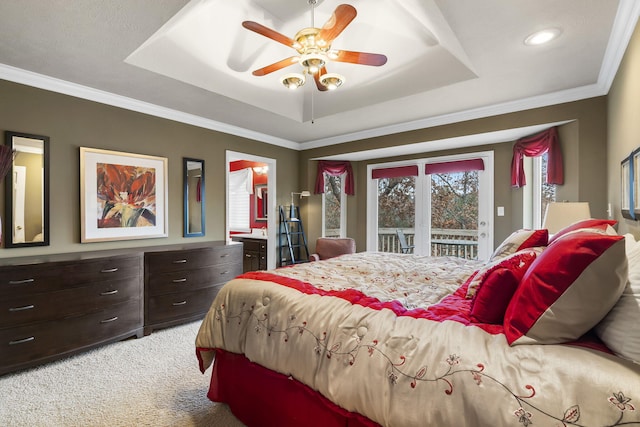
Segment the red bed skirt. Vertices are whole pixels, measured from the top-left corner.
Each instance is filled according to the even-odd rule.
[[[307,386],[294,379],[272,371],[250,361],[242,355],[227,352],[217,349],[215,358],[208,397],[212,401],[226,403],[237,418],[249,427],[317,426],[328,427],[374,427],[378,424],[359,414],[350,412],[338,406]]]

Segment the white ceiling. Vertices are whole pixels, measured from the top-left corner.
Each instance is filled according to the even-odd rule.
[[[340,3],[347,2],[356,8],[359,14],[334,42],[333,48],[385,54],[389,61],[381,67],[336,63],[327,64],[328,71],[344,74],[347,82],[336,91],[319,92],[311,81],[298,92],[287,91],[279,82],[280,75],[296,70],[297,64],[263,77],[254,77],[251,71],[296,54],[295,50],[242,28],[242,20],[254,20],[289,37],[311,24],[311,9],[306,0],[4,0],[0,2],[0,78],[60,92],[295,149],[305,149],[603,95],[607,93],[640,13],[640,0],[355,0],[319,0],[314,10],[314,26],[321,27]],[[547,45],[532,47],[522,43],[530,33],[552,26],[562,30],[561,36]]]

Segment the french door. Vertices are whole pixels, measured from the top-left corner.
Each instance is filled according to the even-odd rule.
[[[493,249],[493,152],[481,152],[461,155],[421,159],[408,162],[373,165],[368,166],[367,250],[376,251],[414,253],[419,255],[454,256],[470,259],[488,259]]]

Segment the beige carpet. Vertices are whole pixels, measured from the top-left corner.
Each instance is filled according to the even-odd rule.
[[[199,322],[157,331],[148,336],[107,345],[98,349],[22,372],[0,376],[0,427],[105,426],[178,426],[237,427],[244,426],[231,413],[226,405],[213,403],[206,398],[211,371],[201,374],[198,367],[194,344]]]

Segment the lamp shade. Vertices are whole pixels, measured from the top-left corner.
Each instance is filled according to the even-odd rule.
[[[553,202],[548,204],[543,223],[543,228],[546,228],[551,235],[556,233],[565,227],[583,219],[589,219],[591,216],[589,204],[588,202]]]

